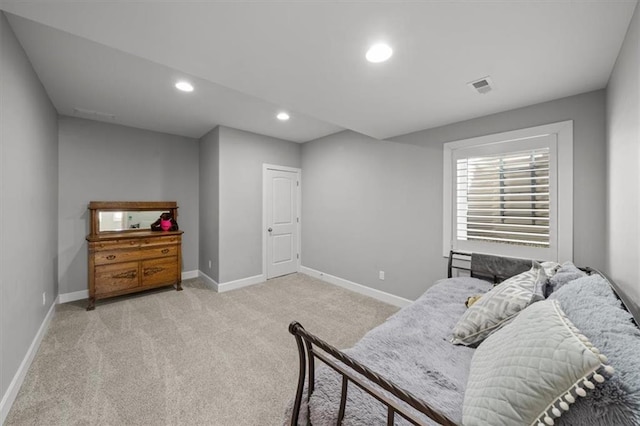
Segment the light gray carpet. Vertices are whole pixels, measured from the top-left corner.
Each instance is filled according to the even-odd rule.
[[[98,302],[96,311],[85,312],[86,300],[57,306],[55,315],[6,421],[6,425],[270,425],[281,424],[285,406],[294,394],[298,368],[295,341],[286,328],[292,320],[297,320],[308,330],[340,348],[351,346],[369,330],[398,310],[394,307],[325,283],[302,274],[293,274],[253,286],[225,293],[217,293],[205,287],[199,279],[184,281],[184,292],[167,289]]]

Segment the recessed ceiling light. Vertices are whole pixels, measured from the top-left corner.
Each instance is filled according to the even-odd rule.
[[[290,117],[288,113],[284,112],[281,112],[277,114],[277,119],[284,121],[289,120]]]
[[[179,90],[186,92],[192,92],[194,89],[193,85],[186,81],[180,81],[175,84],[175,87]]]
[[[380,43],[374,45],[370,47],[366,54],[366,58],[369,62],[376,63],[383,62],[387,60],[392,56],[393,52],[392,48],[388,45],[384,43]]]

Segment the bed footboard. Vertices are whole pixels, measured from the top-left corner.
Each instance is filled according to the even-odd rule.
[[[415,425],[425,424],[416,414],[385,394],[382,390],[386,391],[436,422],[446,426],[455,426],[456,424],[430,407],[423,401],[381,376],[377,374],[344,353],[308,332],[299,323],[294,321],[289,326],[289,331],[295,337],[298,349],[300,367],[297,388],[290,425],[296,426],[299,421],[305,382],[307,378],[307,403],[314,389],[315,373],[315,359],[319,360],[331,368],[342,376],[342,384],[338,417],[338,424],[342,424],[344,417],[346,406],[348,383],[350,381],[369,394],[387,407],[387,425],[394,425],[396,414]],[[307,425],[310,418],[307,411]],[[364,376],[368,381],[359,376]]]
[[[396,416],[414,425],[424,425],[427,421],[425,417],[441,425],[457,425],[453,421],[431,407],[423,400],[366,367],[346,354],[305,330],[300,323],[294,321],[289,326],[289,332],[295,337],[299,355],[299,375],[291,419],[291,426],[297,426],[302,414],[306,414],[306,424],[310,425],[310,415],[309,402],[315,386],[315,364],[317,359],[339,374],[341,381],[340,399],[336,424],[341,425],[345,417],[348,386],[350,382],[381,403],[387,410],[387,425],[395,425]],[[530,261],[503,257],[499,258],[485,255],[477,256],[474,264],[473,254],[451,251],[449,261],[449,278],[453,275],[453,269],[461,270],[472,277],[480,277],[497,283],[517,274],[517,270],[530,268]],[[636,325],[640,323],[640,305],[621,288],[599,271],[589,268],[580,268],[588,274],[600,274],[610,285],[614,293],[621,301],[624,308],[629,311]],[[306,413],[301,413],[303,398],[306,398]],[[334,419],[335,413],[330,414]],[[305,396],[305,383],[307,391]]]

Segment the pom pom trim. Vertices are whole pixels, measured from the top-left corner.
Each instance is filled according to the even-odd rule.
[[[583,346],[594,354],[600,362],[600,365],[575,382],[571,387],[552,402],[531,424],[533,426],[547,425],[552,426],[554,422],[553,418],[557,418],[570,409],[570,404],[574,403],[577,396],[586,398],[587,390],[594,390],[597,385],[593,382],[602,383],[615,372],[614,368],[605,364],[608,360],[606,356],[600,353],[599,349],[592,344],[569,319],[560,308],[559,302],[555,301],[554,305],[558,314],[563,320],[565,324],[572,334]]]

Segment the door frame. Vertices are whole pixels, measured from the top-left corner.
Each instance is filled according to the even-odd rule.
[[[263,198],[262,217],[262,274],[266,282],[267,278],[267,243],[268,239],[267,234],[267,170],[276,170],[288,172],[297,173],[297,182],[298,182],[296,195],[297,197],[297,218],[299,219],[297,223],[297,247],[296,272],[300,271],[302,253],[301,252],[301,241],[302,237],[301,228],[302,219],[301,214],[301,207],[302,169],[284,166],[263,163],[262,183],[263,189],[262,200]]]

